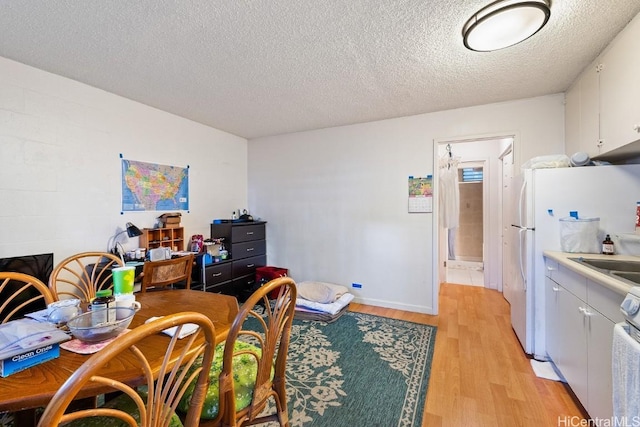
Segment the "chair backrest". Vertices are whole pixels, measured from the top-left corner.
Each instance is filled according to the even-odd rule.
[[[184,283],[185,288],[189,289],[191,282],[191,275],[194,259],[193,253],[188,255],[167,260],[155,261],[148,261],[144,263],[141,291],[146,292],[148,288],[157,287],[162,287],[174,284],[180,282]]]
[[[54,301],[54,299],[46,284],[34,277],[26,274],[15,272],[0,272],[0,323],[5,323],[16,318],[22,317],[27,313],[36,311],[45,308],[50,303]]]
[[[174,415],[179,401],[187,389],[194,385],[195,389],[185,421],[185,426],[197,426],[209,381],[209,371],[215,348],[215,335],[213,323],[208,317],[200,313],[190,312],[182,312],[166,316],[138,327],[118,338],[85,361],[58,390],[45,409],[38,423],[39,427],[57,426],[61,423],[83,418],[99,416],[117,418],[132,426],[153,427],[167,426]],[[101,407],[65,413],[69,405],[83,387],[91,381],[124,393],[134,401],[139,413],[139,425],[130,413],[122,409]],[[118,373],[114,372],[111,379],[104,376],[111,366],[121,366],[112,360],[128,356],[133,357],[139,364],[141,373],[144,378],[143,385],[147,386],[146,399],[142,398],[136,389],[116,379]],[[199,325],[199,329],[196,333],[178,341],[180,329],[187,323]],[[158,335],[162,330],[177,326],[178,329],[172,338]],[[158,360],[157,351],[159,345],[166,345],[165,355]],[[153,345],[155,356],[147,358],[144,351]]]
[[[287,355],[297,293],[295,282],[290,277],[282,277],[273,280],[262,286],[250,296],[242,306],[232,325],[227,337],[224,350],[222,371],[219,380],[221,425],[232,426],[270,421],[277,421],[282,425],[288,425],[285,380]],[[233,357],[246,354],[256,358],[258,366],[256,380],[250,406],[237,412],[235,402],[233,368]],[[275,400],[277,412],[272,414],[261,414],[271,396]],[[234,343],[238,340],[248,342],[259,348],[260,354],[242,347],[235,347]],[[252,318],[252,330],[242,328],[248,318]],[[260,302],[264,306],[263,315],[256,308]],[[275,299],[268,299],[276,295]]]
[[[69,297],[78,298],[84,302],[88,302],[95,297],[97,291],[107,289],[111,289],[113,285],[111,268],[120,267],[124,265],[122,261],[118,256],[104,252],[83,252],[71,256],[65,259],[56,265],[49,279],[49,288],[57,301],[63,297]]]

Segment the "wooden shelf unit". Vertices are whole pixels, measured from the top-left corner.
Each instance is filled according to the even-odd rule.
[[[184,227],[176,227],[174,228],[145,228],[141,231],[144,233],[140,236],[140,247],[146,248],[146,250],[163,247],[167,247],[174,251],[184,251]]]

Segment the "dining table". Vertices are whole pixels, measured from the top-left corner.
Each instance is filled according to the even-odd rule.
[[[58,389],[90,356],[67,351],[61,348],[59,357],[0,379],[0,411],[9,411],[19,413],[28,413],[34,408],[46,406]],[[237,299],[233,296],[187,289],[167,289],[136,293],[136,299],[141,305],[128,328],[132,329],[145,323],[149,318],[167,315],[178,312],[191,311],[203,313],[212,320],[215,329],[216,343],[223,342],[239,310]],[[134,358],[128,355],[117,358],[117,363],[112,363],[105,367],[105,376],[119,379],[133,386],[144,380]],[[145,344],[143,352],[148,355],[157,356],[160,363],[166,349],[166,343],[161,340],[170,340],[169,336],[161,333]],[[88,384],[77,397],[82,398],[93,397],[111,391],[98,384]]]

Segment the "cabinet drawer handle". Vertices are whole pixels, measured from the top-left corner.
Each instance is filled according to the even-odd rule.
[[[247,268],[252,268],[256,265],[254,264],[249,264],[248,263]]]
[[[247,232],[246,234],[250,236],[254,234],[254,232],[250,231],[252,232]]]
[[[579,307],[578,310],[585,316],[592,316],[595,314],[591,312],[585,307]]]
[[[254,251],[255,248],[251,247],[252,248],[247,248],[246,251],[249,252]]]
[[[218,277],[222,275],[222,273],[220,272],[218,273],[216,273],[212,274],[212,277]]]
[[[550,271],[555,271],[556,269],[556,268],[549,266],[547,266],[547,270]]]

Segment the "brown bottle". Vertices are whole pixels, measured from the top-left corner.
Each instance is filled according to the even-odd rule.
[[[611,239],[609,234],[607,234],[603,242],[602,243],[602,253],[606,255],[613,255],[614,253],[614,243]]]

